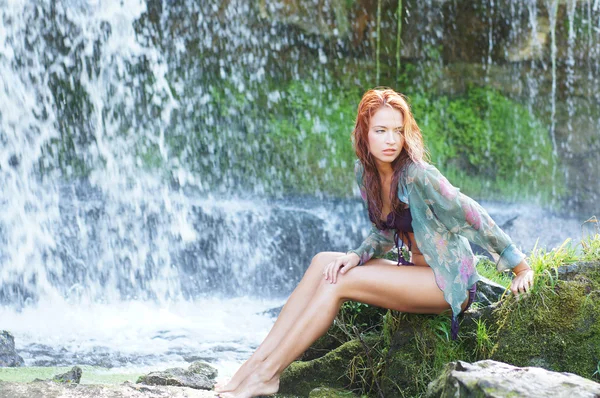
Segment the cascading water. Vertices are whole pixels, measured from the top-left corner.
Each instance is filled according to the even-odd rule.
[[[167,55],[135,33],[136,23],[145,15],[146,5],[137,1],[70,3],[11,1],[0,6],[0,46],[1,111],[0,190],[0,277],[1,327],[14,331],[28,365],[67,364],[77,355],[86,357],[84,363],[110,365],[142,364],[196,356],[210,358],[213,345],[226,346],[230,341],[234,359],[259,340],[246,328],[233,328],[233,323],[246,322],[261,335],[271,319],[254,313],[280,304],[282,297],[289,293],[316,251],[351,248],[360,233],[346,223],[359,221],[358,204],[338,204],[296,199],[281,201],[247,197],[242,190],[207,189],[212,177],[194,171],[192,166],[174,154],[167,141],[186,134],[185,128],[171,128],[175,112],[190,112],[207,97],[200,86],[192,104],[178,99],[186,88],[169,74]],[[223,130],[230,140],[240,140],[233,124]],[[245,308],[245,321],[232,313]],[[220,153],[210,157],[207,163],[218,163]],[[236,297],[256,297],[240,304]],[[69,354],[58,354],[59,345],[68,349]],[[226,146],[228,139],[209,145]],[[151,162],[159,163],[161,168],[149,168]],[[71,337],[75,328],[82,339]],[[219,358],[228,358],[226,348]],[[209,111],[199,115],[208,118]]]
[[[288,7],[293,2],[265,1],[255,6],[246,1],[128,0],[86,1],[0,0],[0,327],[16,334],[17,346],[27,365],[69,365],[75,362],[114,367],[158,366],[201,358],[215,362],[225,374],[231,372],[265,336],[274,319],[261,311],[279,306],[297,284],[313,255],[320,251],[343,251],[357,246],[367,229],[360,202],[355,199],[332,199],[330,185],[349,192],[353,179],[350,137],[354,113],[345,113],[343,93],[337,93],[339,79],[364,89],[368,86],[350,76],[375,54],[375,14],[367,2],[350,11],[334,0]],[[495,84],[494,71],[508,61],[513,73],[522,75],[521,93],[529,110],[548,105],[543,74],[549,62],[540,1],[511,2],[496,1],[483,6],[485,27],[478,36],[485,48],[473,57],[484,69],[484,83]],[[557,146],[573,155],[565,173],[577,180],[596,173],[597,132],[577,132],[577,111],[591,126],[600,121],[598,109],[573,100],[578,94],[600,103],[599,69],[600,15],[598,3],[570,1],[568,7],[567,101],[569,113],[568,133],[556,134]],[[443,46],[460,29],[463,10],[443,1],[404,2],[402,58],[420,61],[414,84],[427,92],[452,91],[455,86],[445,80],[446,67],[460,57]],[[547,226],[539,244],[553,246],[563,242],[567,230],[577,239],[580,221],[556,217],[534,206],[489,203],[485,207],[526,251],[535,246],[539,225]],[[382,11],[380,34],[395,37],[397,6]],[[508,42],[525,41],[524,51],[496,56],[506,44],[497,37],[509,25]],[[555,86],[561,63],[552,68],[552,126],[564,126],[553,114],[562,100]],[[579,73],[581,36],[589,48],[583,85]],[[579,183],[570,204],[585,200],[575,195],[591,194]],[[348,23],[349,11],[365,16],[355,25]],[[298,128],[300,141],[292,141],[286,134]],[[392,47],[382,37],[381,56]],[[589,141],[590,154],[575,151]],[[351,26],[365,34],[351,37]],[[307,108],[324,110],[310,114]]]

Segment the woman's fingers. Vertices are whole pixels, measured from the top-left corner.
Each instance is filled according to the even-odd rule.
[[[338,260],[334,260],[334,261],[328,264],[327,265],[324,270],[323,274],[324,274],[326,280],[327,280],[331,283],[335,283],[337,279],[337,273],[340,267],[341,262]]]
[[[331,263],[330,263],[326,265],[324,269],[323,274],[326,280],[328,279],[328,276],[329,268],[331,265]]]
[[[347,267],[349,260],[345,256],[341,256],[341,257],[331,262],[325,266],[323,273],[325,279],[330,281],[330,283],[336,283],[337,281],[338,272],[343,268],[341,267]],[[348,269],[344,268],[345,271]]]
[[[532,271],[528,271],[521,277],[515,278],[512,283],[511,289],[514,295],[519,299],[519,296],[530,291],[533,286],[533,277],[534,275]]]
[[[335,263],[334,269],[333,282],[331,283],[336,283],[338,274],[338,272],[343,264],[343,262],[338,260],[336,260],[336,265]]]

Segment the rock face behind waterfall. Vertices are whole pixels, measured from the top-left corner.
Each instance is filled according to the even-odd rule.
[[[23,366],[24,362],[23,358],[16,353],[15,348],[14,338],[10,332],[6,331],[0,331],[0,367],[14,367]]]

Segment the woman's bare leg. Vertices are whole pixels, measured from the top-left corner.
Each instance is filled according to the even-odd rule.
[[[321,252],[314,256],[309,267],[298,285],[288,299],[281,311],[274,325],[265,339],[251,356],[237,371],[227,384],[221,383],[215,384],[214,390],[218,392],[232,391],[263,361],[270,355],[300,316],[315,293],[320,282],[324,277],[322,273],[325,266],[330,262],[344,253],[338,252]]]
[[[382,264],[354,268],[346,274],[339,274],[337,283],[333,284],[321,279],[315,293],[301,315],[295,319],[292,326],[283,337],[276,348],[235,390],[219,395],[228,398],[246,398],[278,392],[279,376],[287,366],[309,347],[313,342],[327,331],[344,301],[352,300],[404,312],[421,313],[440,313],[449,309],[449,305],[445,300],[441,291],[436,285],[432,269],[428,267],[392,267]],[[467,299],[461,307],[466,307]]]

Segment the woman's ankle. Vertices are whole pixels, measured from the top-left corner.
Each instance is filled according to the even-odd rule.
[[[246,364],[251,365],[259,365],[265,361],[266,357],[262,355],[256,355],[256,353],[255,352],[246,362]]]

